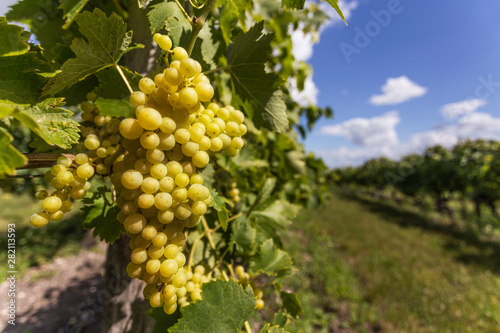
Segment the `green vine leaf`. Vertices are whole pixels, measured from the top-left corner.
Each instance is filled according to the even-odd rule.
[[[46,79],[37,74],[37,70],[43,69],[47,69],[46,63],[39,59],[39,52],[29,52],[22,55],[7,57],[2,57],[0,63],[0,76],[3,80],[0,80],[0,99],[2,99],[21,104],[35,104],[39,99],[44,84]]]
[[[165,27],[170,33],[170,37],[172,40],[174,45],[178,45],[183,32],[191,30],[191,26],[190,24],[175,2],[161,2],[161,3],[151,6],[151,10],[147,14],[149,20],[151,33],[156,33]]]
[[[99,82],[98,86],[94,89],[94,93],[98,96],[109,99],[128,99],[130,95],[129,91],[123,80],[118,72],[115,68],[107,68],[95,74]],[[131,71],[126,67],[120,66],[120,67],[126,78],[129,83],[134,91],[139,89],[137,84],[142,77],[142,75]]]
[[[128,100],[111,99],[101,98],[100,97],[94,102],[99,110],[99,113],[105,116],[126,117],[133,117],[135,113],[135,109]]]
[[[29,52],[29,46],[27,42],[30,36],[30,33],[26,31],[21,27],[13,24],[8,24],[5,17],[0,17],[0,39],[3,43],[0,43],[0,57],[12,56],[19,55]]]
[[[9,143],[14,139],[4,128],[0,127],[0,178],[2,178],[6,175],[12,175],[16,168],[24,166],[28,159]]]
[[[284,269],[288,269],[292,267],[292,260],[289,254],[282,250],[276,247],[272,239],[267,239],[261,246],[259,253],[253,258],[252,258],[250,267],[252,272],[256,273],[260,272],[265,273],[269,275],[277,275],[279,271]]]
[[[212,206],[217,212],[218,219],[224,231],[228,230],[227,229],[228,222],[228,211],[225,205],[225,203],[221,196],[220,196],[210,187],[209,186],[210,193],[212,197]]]
[[[49,144],[58,146],[64,149],[68,149],[79,140],[79,123],[70,118],[74,113],[61,107],[64,105],[63,98],[49,98],[37,104],[22,111],[25,115],[15,117],[43,139]],[[36,124],[31,123],[31,118]],[[29,116],[29,120],[26,116]]]
[[[86,40],[79,38],[72,41],[71,50],[76,54],[76,58],[68,59],[61,68],[62,71],[48,81],[44,88],[43,94],[46,95],[54,94],[84,79],[88,76],[117,63],[123,55],[131,50],[142,46],[136,45],[131,47],[132,35],[132,31],[126,32],[127,26],[119,16],[114,13],[109,17],[102,11],[97,8],[91,13],[87,12],[80,13],[75,19],[80,31]]]
[[[276,325],[277,326],[270,326],[270,324],[266,324],[259,332],[260,333],[289,333],[286,330]]]
[[[19,104],[4,100],[0,100],[0,119],[2,119],[9,116],[13,114],[14,112],[23,110],[30,106],[27,104]]]
[[[251,225],[250,221],[246,217],[241,217],[236,220],[232,223],[231,244],[235,246],[235,252],[240,253],[250,254],[254,252],[254,248],[255,244],[257,231]]]
[[[304,8],[305,0],[282,0],[281,4],[283,8],[284,7],[292,9],[302,9]]]
[[[65,24],[63,25],[63,29],[67,29],[73,22],[77,14],[82,10],[89,0],[61,0],[59,8],[63,10],[63,17],[65,20]]]
[[[339,4],[339,0],[324,0],[325,1],[329,4],[330,4],[331,7],[335,9],[337,13],[342,19],[346,25],[348,25],[346,21],[343,13],[341,9],[340,8]]]
[[[266,72],[265,67],[271,48],[270,43],[273,38],[273,34],[263,34],[263,20],[252,27],[248,32],[238,36],[232,45],[229,57],[229,64],[227,68],[231,75],[231,79],[235,93],[242,98],[242,102],[237,99],[234,102],[243,108],[250,107],[254,109],[252,120],[258,125],[262,125],[274,131],[283,132],[287,130],[289,126],[286,103],[284,101],[284,94],[278,87],[282,82],[278,75]]]
[[[244,289],[232,280],[226,282],[221,280],[217,280],[203,284],[201,293],[202,299],[195,302],[187,306],[181,310],[183,316],[176,325],[169,329],[168,333],[210,333],[214,332],[235,333],[239,333],[245,322],[254,314],[255,300],[253,293],[250,287]]]
[[[118,239],[123,228],[123,227],[119,222],[117,217],[118,215],[119,209],[113,202],[112,191],[104,186],[100,186],[96,191],[89,194],[82,200],[84,206],[81,208],[82,216],[82,227],[87,230],[94,228],[92,235],[95,237],[99,236],[100,239],[112,244],[116,240]]]
[[[296,293],[284,291],[283,290],[280,294],[283,303],[283,307],[287,313],[289,313],[293,318],[297,319],[302,315],[303,311],[302,307]]]
[[[155,324],[151,333],[164,333],[177,322],[180,317],[180,311],[176,310],[173,314],[167,315],[164,311],[162,306],[157,308],[151,308],[147,313],[155,320]]]

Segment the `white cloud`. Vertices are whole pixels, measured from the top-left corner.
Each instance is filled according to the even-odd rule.
[[[478,109],[486,104],[486,99],[481,99],[473,98],[458,102],[447,104],[441,107],[441,113],[446,120],[451,120],[461,116],[475,112]]]
[[[381,87],[382,94],[378,95],[372,95],[369,101],[372,105],[393,105],[397,104],[402,103],[411,99],[422,96],[427,92],[427,88],[419,85],[413,82],[406,76],[401,76],[396,78],[388,78],[385,85]]]
[[[389,143],[372,146],[367,145],[363,147],[352,149],[342,148],[330,150],[316,150],[315,153],[324,158],[325,162],[331,167],[357,166],[372,158],[385,156],[397,161],[402,156],[412,153],[423,153],[426,148],[437,145],[441,145],[447,148],[451,148],[461,140],[468,138],[473,139],[487,139],[500,140],[500,117],[496,118],[489,113],[475,112],[462,117],[456,121],[447,125],[427,131],[414,134],[410,137],[409,141],[397,144],[393,144]]]
[[[313,53],[313,45],[319,41],[318,37],[311,32],[305,34],[300,28],[291,32],[292,46],[292,53],[296,61],[308,61],[312,57]]]
[[[343,136],[348,138],[351,142],[365,146],[388,146],[398,144],[398,139],[395,127],[400,121],[400,119],[397,111],[391,111],[379,116],[368,118],[354,118],[337,125],[325,126],[320,129],[320,133],[335,136]]]
[[[287,83],[288,88],[292,99],[296,102],[301,106],[306,107],[317,104],[317,98],[319,91],[311,77],[313,76],[308,76],[305,81],[303,90],[299,91],[297,87],[297,83],[295,78],[290,78]]]

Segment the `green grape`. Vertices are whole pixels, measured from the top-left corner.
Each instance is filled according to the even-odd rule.
[[[177,86],[182,82],[183,78],[182,73],[177,68],[173,68],[171,67],[164,70],[164,79],[166,83],[172,86]]]
[[[234,137],[231,142],[230,147],[231,148],[236,150],[240,150],[243,147],[244,143],[243,139],[240,138],[242,137]]]
[[[132,105],[132,106],[137,107],[137,106],[146,104],[147,100],[147,96],[141,91],[135,91],[129,96],[129,100]]]
[[[152,177],[145,177],[141,185],[141,190],[145,192],[145,193],[149,193],[152,194],[157,192],[159,188],[159,181],[156,179]]]
[[[211,139],[210,151],[217,152],[223,149],[223,144],[222,140],[218,137],[215,137]]]
[[[209,101],[213,98],[214,94],[214,90],[211,84],[206,82],[201,82],[197,84],[196,83],[195,90],[199,99],[201,102],[205,102]]]
[[[200,216],[205,214],[207,210],[207,205],[202,201],[198,201],[192,204],[192,213]]]
[[[172,56],[172,60],[175,61],[180,61],[189,57],[188,53],[187,52],[184,48],[180,47],[176,47],[171,51],[173,51]]]
[[[158,129],[162,122],[162,117],[160,113],[156,110],[152,108],[148,107],[138,108],[136,112],[137,119],[140,125],[145,129],[151,131]]]
[[[151,259],[146,262],[146,270],[149,274],[153,274],[157,273],[160,269],[160,260],[156,259]]]
[[[150,299],[152,295],[158,291],[156,284],[149,284],[145,286],[143,290],[143,295],[145,299]]]
[[[46,198],[45,198],[42,203],[42,208],[48,213],[52,213],[57,211],[61,208],[62,202],[62,200],[56,196],[51,196]]]
[[[188,194],[188,192],[186,188],[182,188],[178,187],[172,191],[172,199],[177,202],[182,202],[186,200],[187,200]]]
[[[93,176],[94,172],[94,168],[88,163],[84,163],[77,167],[76,172],[77,176],[83,179],[88,179]]]
[[[72,210],[73,206],[73,202],[69,201],[65,200],[67,201],[62,201],[62,204],[60,210],[64,212],[68,212]]]
[[[163,309],[166,314],[172,314],[176,311],[177,307],[177,303],[174,303],[169,306],[164,305]]]
[[[100,143],[98,139],[93,137],[89,137],[89,136],[85,139],[84,144],[85,148],[86,148],[89,150],[96,150],[100,145]]]
[[[30,218],[30,224],[35,227],[42,227],[46,225],[47,225],[50,220],[50,219],[49,215],[45,212],[34,213]]]
[[[209,162],[209,155],[204,151],[199,151],[192,157],[192,161],[194,165],[198,168],[204,168]]]
[[[184,173],[190,177],[192,175],[196,172],[196,168],[192,162],[188,161],[182,163],[183,173]]]
[[[211,143],[211,141],[209,137],[205,136],[200,140],[199,145],[199,150],[204,152],[210,149]]]
[[[182,164],[176,161],[169,161],[166,165],[168,170],[167,175],[174,178],[176,176],[180,173],[182,173],[183,169]]]
[[[137,199],[137,205],[141,208],[146,209],[151,207],[154,205],[155,199],[154,195],[146,193],[142,193]]]
[[[239,135],[242,136],[246,134],[248,130],[246,125],[244,124],[240,124],[239,131]]]
[[[144,269],[142,265],[134,263],[135,262],[129,262],[126,268],[126,272],[129,277],[134,278],[140,278],[142,275],[144,271]]]
[[[174,120],[172,118],[168,117],[163,117],[162,120],[162,124],[160,125],[160,129],[163,133],[168,134],[170,134],[174,132],[176,128],[176,124]]]
[[[212,123],[207,126],[207,133],[210,137],[214,137],[219,135],[221,131],[218,125],[214,123]]]
[[[179,288],[184,287],[187,282],[187,279],[185,273],[182,271],[178,271],[172,280],[172,285],[173,285],[177,288]]]
[[[172,134],[158,133],[159,138],[160,140],[159,144],[157,148],[162,150],[166,151],[170,150],[175,147],[176,141],[174,135]]]
[[[190,183],[193,184],[203,184],[203,177],[199,174],[193,174],[190,179]],[[191,194],[190,197],[191,199]]]
[[[149,149],[146,154],[146,158],[150,163],[154,164],[162,162],[164,160],[165,156],[164,152],[158,149]]]
[[[178,269],[178,266],[176,261],[172,259],[168,259],[164,261],[163,261],[159,269],[160,270],[160,274],[166,277],[168,277],[172,276],[177,273]]]
[[[183,173],[180,173],[175,176],[175,183],[177,186],[182,188],[187,186],[189,183],[190,178],[189,177],[187,174]]]
[[[74,199],[82,199],[84,198],[86,194],[86,190],[83,188],[72,188],[70,191],[70,196]]]
[[[199,150],[199,144],[196,143],[192,141],[189,141],[184,144],[181,147],[182,152],[187,156],[190,157],[194,156]]]
[[[120,134],[125,138],[130,140],[134,140],[140,138],[143,133],[144,130],[136,118],[126,118],[121,121],[119,128]]]
[[[164,296],[165,300],[172,298],[175,296],[176,296],[176,289],[173,285],[169,284],[167,286],[166,284],[163,290],[162,289],[162,293]]]
[[[173,209],[170,208],[166,210],[161,210],[157,213],[157,217],[160,223],[167,224],[173,221],[173,220],[175,216]]]
[[[190,139],[194,142],[200,142],[203,137],[205,133],[205,127],[204,125],[199,123],[195,123],[189,130],[190,135]],[[196,126],[196,125],[200,125],[201,126]]]
[[[148,254],[146,249],[144,248],[137,248],[133,250],[131,256],[131,261],[136,264],[141,264],[145,262],[148,258]]]
[[[151,176],[159,180],[162,180],[167,174],[167,166],[162,163],[156,163],[151,166],[150,171]],[[160,184],[160,188],[161,190],[161,186]]]
[[[57,159],[57,164],[63,165],[64,167],[69,168],[72,164],[73,162],[70,157],[66,156],[62,156]]]
[[[148,252],[149,257],[153,258],[154,259],[158,259],[162,257],[164,250],[164,248],[162,247],[157,247],[153,245],[149,247]]]
[[[151,132],[145,132],[141,135],[140,140],[141,146],[146,149],[155,149],[160,143],[160,139],[158,135],[154,132],[149,131]]]
[[[158,291],[154,293],[153,294],[150,299],[150,305],[153,307],[161,307],[163,304],[163,295]]]
[[[138,171],[132,169],[124,172],[121,178],[121,182],[124,187],[128,189],[135,189],[139,188],[142,184],[143,180],[143,178],[142,174]]]
[[[57,176],[60,172],[65,171],[66,171],[66,167],[64,165],[60,164],[53,165],[50,171],[51,172],[53,176]]]
[[[174,244],[170,244],[166,246],[164,250],[164,256],[168,259],[174,259],[179,254],[180,250],[178,246]]]
[[[139,80],[139,89],[145,94],[151,94],[156,87],[155,82],[149,78],[145,77],[144,77]]]
[[[190,204],[184,203],[179,203],[174,209],[174,213],[176,218],[180,220],[185,220],[189,218],[192,212],[191,210],[191,206],[188,205]]]
[[[49,215],[50,220],[54,221],[58,221],[62,219],[64,215],[64,212],[60,210],[54,212]]]
[[[180,144],[184,144],[189,141],[190,137],[190,133],[187,129],[181,128],[180,128],[175,131],[174,135],[176,142]]]
[[[172,46],[172,42],[170,38],[166,35],[158,34],[160,33],[155,33],[153,36],[153,40],[156,42],[161,49],[166,51],[170,50]]]
[[[226,123],[226,127],[225,130],[228,135],[233,136],[238,136],[239,134],[239,124],[235,123],[237,122],[230,121]]]
[[[126,217],[124,224],[125,230],[133,234],[137,234],[141,232],[147,224],[147,221],[145,216],[141,214],[137,213],[135,213]]]
[[[218,137],[220,138],[223,144],[222,150],[223,149],[225,149],[229,147],[231,143],[231,138],[227,135],[223,133],[221,133]]]
[[[231,112],[229,117],[229,121],[235,122],[239,125],[241,125],[242,124],[244,120],[244,116],[243,112],[242,112],[238,110],[235,110]]]
[[[48,195],[47,191],[43,190],[39,191],[38,190],[35,194],[35,198],[39,200],[42,200],[48,197]]]
[[[153,239],[152,240],[152,244],[155,246],[160,248],[165,245],[168,239],[168,238],[165,233],[161,232],[157,232]]]
[[[174,178],[170,177],[171,176],[167,176],[165,177],[159,181],[159,190],[162,192],[171,193],[175,187],[175,183]]]
[[[148,225],[142,230],[141,235],[142,237],[147,240],[152,240],[156,237],[157,233],[157,228],[152,225]]]
[[[255,310],[260,310],[264,308],[265,304],[265,303],[262,299],[258,299],[256,302],[255,308],[257,309]]]
[[[170,208],[172,204],[172,196],[168,193],[164,192],[160,192],[155,195],[154,206],[161,211],[164,211]]]

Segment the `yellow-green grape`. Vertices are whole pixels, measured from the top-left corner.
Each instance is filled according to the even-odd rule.
[[[182,164],[183,173],[185,173],[188,177],[188,183],[189,181],[189,177],[193,175],[196,171],[196,168],[192,162],[188,161],[184,162]]]
[[[177,273],[178,269],[178,265],[176,261],[172,259],[167,259],[161,263],[160,270],[160,274],[166,277],[168,277],[172,276]]]
[[[168,134],[170,134],[174,132],[177,126],[175,122],[172,118],[168,117],[163,117],[162,120],[162,124],[160,125],[160,129],[163,133]]]
[[[159,188],[159,181],[156,179],[152,177],[145,177],[141,185],[141,190],[145,192],[146,193],[152,194],[157,192]],[[156,197],[155,200],[156,202]]]
[[[152,79],[145,77],[144,77],[139,80],[139,88],[144,94],[148,94],[148,95],[152,93],[156,87],[155,83]]]
[[[126,231],[131,233],[133,234],[137,234],[141,232],[143,230],[147,223],[147,221],[144,215],[137,213],[127,216],[127,217],[124,222],[124,226]]]
[[[163,73],[164,75],[164,79],[166,83],[172,86],[177,86],[182,82],[183,78],[182,73],[177,68],[171,67],[166,69],[165,69]]]
[[[134,140],[140,138],[143,133],[144,130],[137,119],[133,118],[126,118],[121,121],[119,128],[120,134],[125,138],[130,140]]]
[[[222,140],[218,137],[215,137],[211,139],[210,151],[217,152],[223,149],[223,144]]]
[[[160,140],[159,136],[155,132],[149,131],[143,133],[140,138],[140,142],[142,147],[146,149],[152,149],[156,148],[160,144]]]
[[[142,231],[140,235],[136,235],[134,239],[134,243],[137,248],[145,248],[149,247],[152,243],[152,241],[144,238],[143,236],[142,238]]]
[[[173,51],[172,56],[172,60],[174,61],[179,60],[177,61],[181,61],[184,59],[188,58],[189,56],[187,52],[184,48],[180,47],[176,47],[171,51]]]
[[[233,136],[237,136],[239,133],[239,124],[233,121],[230,121],[226,123],[226,125],[225,130],[228,135]]]
[[[179,252],[174,259],[177,262],[178,266],[178,267],[182,267],[185,265],[186,261],[186,259],[185,255],[181,252]],[[184,234],[181,233],[176,236],[177,240],[174,239],[173,241],[177,241],[180,243],[185,243],[185,239]]]
[[[51,196],[46,198],[45,198],[42,203],[42,208],[48,213],[52,213],[57,211],[61,208],[62,202],[62,200],[56,196]]]
[[[172,192],[175,186],[175,183],[173,178],[169,176],[166,176],[159,181],[159,186],[160,184],[159,190],[163,192],[170,193]]]
[[[73,203],[70,201],[65,200],[67,201],[62,201],[62,204],[60,210],[64,212],[67,212],[71,211],[73,207]]]
[[[166,244],[168,239],[168,238],[165,233],[161,232],[157,232],[157,233],[152,240],[152,244],[157,247],[160,248]]]
[[[158,149],[149,149],[146,154],[146,158],[150,163],[154,164],[162,162],[164,160],[165,156],[164,152]]]
[[[166,51],[170,50],[172,46],[172,42],[170,38],[166,35],[158,34],[160,33],[155,33],[153,36],[153,40],[156,42],[161,49]]]
[[[130,95],[129,100],[132,105],[132,106],[137,107],[137,106],[146,104],[147,100],[147,98],[146,94],[141,91],[135,91]]]
[[[177,307],[177,303],[174,303],[170,305],[164,305],[163,309],[166,314],[172,314],[176,311]]]
[[[81,154],[76,154],[75,158],[75,162],[79,164],[84,164],[88,162],[89,160],[89,156],[88,158],[87,154],[79,153]]]
[[[131,256],[131,261],[136,264],[141,264],[145,262],[148,258],[148,254],[146,249],[144,248],[137,248],[133,250]]]
[[[154,274],[160,270],[160,264],[161,266],[160,260],[156,259],[151,259],[146,262],[146,271],[150,274]]]
[[[50,220],[54,221],[58,221],[62,219],[64,215],[64,212],[60,210],[54,212],[49,215]]]
[[[150,305],[153,307],[159,307],[163,305],[163,294],[157,291],[151,295],[150,301]]]
[[[168,210],[172,205],[172,197],[170,193],[164,192],[160,192],[155,195],[154,204],[154,205],[158,210],[163,211]]]
[[[35,194],[35,198],[39,200],[42,200],[48,197],[48,195],[47,191],[43,190],[39,191],[38,190]]]
[[[46,225],[47,225],[50,220],[50,219],[49,215],[45,212],[34,213],[30,218],[30,224],[35,227],[42,227]]]
[[[207,210],[207,205],[202,201],[196,201],[198,202],[194,202],[192,206],[192,214],[200,216],[205,214]]]
[[[181,128],[180,128],[175,131],[174,135],[176,142],[180,144],[184,144],[189,141],[190,137],[190,133],[187,129]]]
[[[84,142],[84,146],[89,150],[96,150],[100,145],[100,143],[97,137],[88,135]]]
[[[156,237],[157,233],[158,233],[156,228],[152,225],[148,225],[142,230],[141,234],[144,239],[148,240],[152,240]],[[159,246],[163,246],[163,244]]]
[[[86,192],[85,188],[72,188],[70,191],[70,196],[74,199],[79,200],[77,199],[82,199],[85,197],[86,193]]]
[[[172,134],[158,133],[158,136],[160,140],[159,144],[157,148],[166,151],[170,150],[174,147],[176,143],[174,135]]]
[[[164,256],[168,259],[174,259],[178,255],[180,250],[178,246],[174,244],[170,244],[166,246],[164,250]]]
[[[137,109],[136,112],[137,119],[140,125],[145,129],[151,131],[155,130],[159,128],[162,122],[162,117],[160,113],[156,110],[152,108],[148,107],[144,107],[139,109]]]
[[[188,199],[188,192],[186,188],[182,188],[178,187],[173,190],[171,195],[174,202],[182,202]]]
[[[203,124],[199,123],[194,123],[189,130],[190,135],[190,139],[194,142],[200,142],[203,137],[205,133],[205,127]]]
[[[150,299],[152,295],[159,291],[156,285],[157,284],[149,284],[145,286],[143,290],[143,295],[145,299]]]
[[[135,262],[129,262],[126,268],[126,272],[129,277],[134,278],[140,278],[142,275],[144,271],[143,265],[134,263]]]
[[[183,188],[187,186],[189,183],[190,178],[189,177],[186,173],[180,173],[175,176],[175,184],[179,187]]]
[[[199,151],[192,157],[192,161],[194,165],[198,168],[204,168],[209,162],[210,157],[209,156],[205,151]]]
[[[199,63],[195,60],[191,58],[186,58],[181,60],[180,64],[179,69],[184,76],[187,77],[194,77],[200,74],[201,70],[200,69],[201,67]]]
[[[194,156],[199,150],[199,144],[196,143],[192,141],[189,141],[182,145],[181,149],[184,155],[190,157]]]
[[[142,184],[143,180],[143,176],[140,172],[136,170],[131,169],[126,171],[122,174],[121,181],[122,184],[125,188],[130,189],[135,189],[139,188]]]
[[[172,285],[173,285],[177,288],[179,288],[184,287],[187,282],[186,274],[181,270],[179,270],[175,275],[173,279],[172,280]]]
[[[146,209],[152,207],[154,204],[155,199],[154,195],[146,193],[142,193],[137,199],[137,205],[141,208]]]
[[[209,155],[205,152],[209,149],[211,145],[211,141],[209,137],[205,136],[200,140],[199,145],[199,150],[204,152],[208,156]]]
[[[144,175],[148,174],[150,171],[152,165],[150,162],[143,158],[139,159],[134,163],[134,169]]]
[[[176,144],[174,148],[166,153],[168,159],[172,161],[180,161],[184,158],[184,154],[182,153],[181,146],[178,144]]]
[[[161,163],[156,163],[151,166],[150,171],[151,176],[159,180],[162,180],[167,174],[167,166]]]
[[[93,167],[88,163],[84,163],[77,167],[76,172],[78,177],[85,179],[88,179],[93,176],[93,175],[95,171]]]
[[[183,172],[183,169],[182,164],[176,161],[170,161],[166,164],[168,171],[167,175],[170,177],[171,177],[175,178],[178,174]]]
[[[198,95],[198,97],[201,102],[205,102],[209,101],[213,98],[214,94],[214,90],[211,84],[206,82],[201,82],[196,84],[195,89]]]
[[[244,143],[243,139],[240,138],[242,137],[234,137],[231,142],[230,147],[236,150],[240,150],[244,145]]]
[[[245,270],[243,266],[239,265],[238,265],[235,270],[235,273],[239,276],[243,276],[241,275],[245,274]]]
[[[223,144],[223,147],[221,148],[225,149],[229,147],[231,143],[231,138],[227,135],[223,133],[221,133],[218,137],[220,138]]]
[[[258,299],[256,302],[255,308],[257,309],[255,310],[259,310],[263,309],[265,304],[263,300],[262,299]]]
[[[164,252],[164,248],[162,247],[150,246],[148,250],[148,254],[151,258],[156,259],[158,259],[162,257]]]
[[[73,162],[70,157],[66,156],[62,156],[57,159],[57,164],[63,165],[64,167],[69,168],[72,164]]]
[[[56,176],[61,172],[66,170],[66,168],[65,166],[60,164],[53,165],[50,171],[53,176]]]
[[[193,184],[203,184],[203,177],[199,174],[193,174],[190,179],[190,183]]]
[[[217,124],[213,123],[212,123],[207,126],[207,130],[206,131],[209,136],[212,137],[218,136],[220,133],[220,128]]]

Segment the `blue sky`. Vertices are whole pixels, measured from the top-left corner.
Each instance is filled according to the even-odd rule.
[[[334,109],[335,119],[320,121],[305,142],[307,150],[316,152],[331,166],[359,165],[369,158],[385,155],[395,159],[410,152],[421,151],[429,145],[440,144],[451,146],[463,137],[500,139],[500,56],[500,2],[460,0],[451,1],[409,0],[376,1],[372,0],[345,0],[341,5],[348,17],[348,27],[336,20],[321,32],[320,43],[313,46],[312,56],[296,51],[296,56],[310,62],[314,69],[313,81],[316,88],[309,86],[308,97],[316,96],[318,106],[329,106]],[[296,38],[301,45],[296,50],[307,50],[307,38]]]
[[[384,155],[395,159],[410,152],[421,151],[428,146],[436,144],[451,146],[461,138],[492,138],[500,140],[500,22],[500,1],[490,0],[477,1],[463,0],[447,1],[411,0],[339,0],[350,26],[346,27],[326,3],[322,3],[323,9],[331,14],[333,18],[320,33],[320,42],[314,45],[311,36],[292,33],[295,45],[294,52],[297,59],[307,61],[313,65],[314,74],[305,91],[295,97],[303,103],[314,102],[321,106],[330,106],[335,111],[334,119],[321,120],[305,141],[306,149],[322,156],[330,167],[358,165],[370,158]],[[14,0],[3,0],[0,4],[0,14],[5,13]]]

